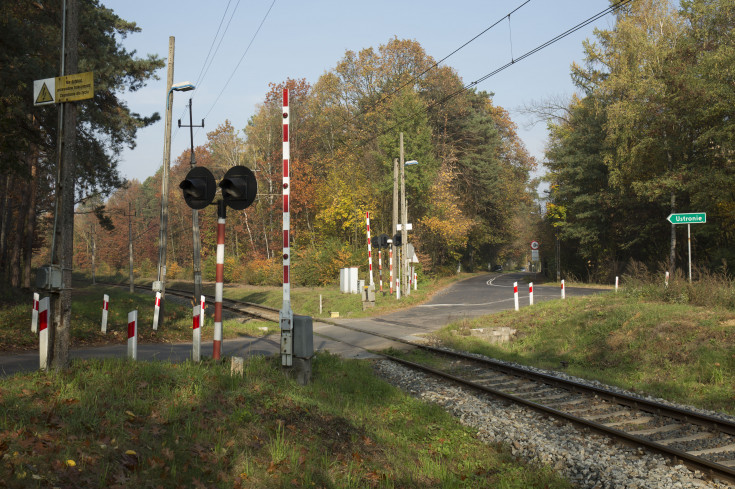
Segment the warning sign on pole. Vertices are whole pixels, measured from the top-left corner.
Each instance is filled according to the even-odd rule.
[[[33,94],[35,106],[75,101],[89,99],[93,98],[94,92],[93,72],[85,72],[76,74],[38,80],[34,80],[34,89]]]

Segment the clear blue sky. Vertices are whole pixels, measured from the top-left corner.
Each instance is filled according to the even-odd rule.
[[[206,143],[206,134],[229,118],[236,129],[243,129],[268,90],[268,83],[304,78],[313,85],[323,73],[332,69],[348,50],[356,51],[385,44],[393,37],[416,40],[435,61],[441,59],[522,4],[525,0],[498,1],[480,0],[373,0],[365,3],[342,0],[235,0],[102,0],[103,4],[128,21],[135,21],[142,30],[122,41],[125,48],[144,56],[150,53],[167,58],[169,36],[176,37],[174,82],[199,80],[196,91],[174,94],[172,161],[190,146],[188,129],[177,129],[177,119],[188,125],[187,99],[193,98],[195,125],[205,118],[205,130],[195,130],[194,145]],[[512,56],[518,57],[606,8],[609,0],[532,0],[508,18],[443,63],[452,66],[466,85],[509,62]],[[483,82],[477,89],[495,93],[494,102],[509,111],[528,150],[541,161],[546,138],[545,124],[527,128],[527,119],[516,110],[525,104],[559,95],[570,96],[574,91],[569,74],[570,63],[582,60],[582,40],[593,37],[593,27],[610,28],[614,18],[609,15]],[[142,181],[155,173],[162,163],[164,134],[163,120],[139,132],[135,150],[127,150],[121,155],[120,170],[124,177]],[[145,115],[165,112],[166,68],[159,71],[159,80],[152,81],[140,91],[123,95],[132,111]],[[200,75],[211,46],[213,53],[221,43],[205,75]],[[272,4],[272,8],[256,37],[256,31]],[[214,41],[221,21],[223,26]],[[221,37],[229,21],[229,30]]]

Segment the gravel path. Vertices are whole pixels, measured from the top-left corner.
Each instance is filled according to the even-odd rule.
[[[735,488],[735,486],[723,482],[708,480],[701,472],[693,472],[683,465],[674,465],[662,456],[643,449],[628,447],[611,441],[605,437],[525,408],[453,385],[445,381],[413,371],[388,360],[380,360],[375,363],[376,372],[387,381],[416,397],[439,405],[458,418],[462,423],[475,429],[479,438],[490,443],[502,442],[509,445],[513,454],[532,463],[550,466],[579,488],[610,489],[644,489]],[[556,372],[532,369],[550,374],[564,376]]]

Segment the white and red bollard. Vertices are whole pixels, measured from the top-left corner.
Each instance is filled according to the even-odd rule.
[[[533,284],[531,281],[529,284],[529,305],[533,305],[534,303],[533,288]]]
[[[109,295],[105,294],[103,296],[102,318],[101,323],[101,329],[102,333],[106,333],[107,325],[108,321],[109,301]]]
[[[414,268],[412,267],[413,280],[414,290],[417,290],[417,273],[416,273]]]
[[[137,322],[138,316],[137,309],[128,313],[128,338],[127,347],[128,345],[127,355],[128,359],[137,360],[137,348],[138,326]]]
[[[200,326],[203,327],[204,325],[204,320],[205,302],[206,300],[204,295],[201,295],[200,300],[200,305],[201,309],[200,316]]]
[[[670,275],[668,271],[666,271],[665,274],[665,286],[668,287],[669,283],[669,277]]]
[[[33,304],[32,317],[31,330],[34,334],[38,332],[38,325],[39,303],[40,297],[38,293],[33,293]]]
[[[515,310],[518,311],[519,309],[519,300],[518,287],[518,283],[516,282],[515,281],[513,285],[514,289],[514,302]]]
[[[48,357],[49,345],[48,324],[50,316],[50,299],[47,297],[39,301],[38,321],[39,335],[39,351],[40,369],[44,370],[48,370]]]
[[[159,321],[160,308],[161,300],[161,292],[156,292],[155,306],[154,310],[153,325],[153,330],[157,330]]]
[[[192,360],[199,363],[201,354],[201,330],[200,326],[201,314],[201,306],[198,305],[193,307],[192,323],[193,333],[193,345]]]
[[[561,280],[561,298],[564,299],[565,299],[565,281],[563,280]]]
[[[615,291],[617,294],[619,283],[619,278],[617,275],[615,278]]]

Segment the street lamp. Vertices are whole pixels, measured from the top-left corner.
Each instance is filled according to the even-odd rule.
[[[159,247],[159,260],[157,277],[157,281],[153,283],[153,291],[161,291],[161,299],[159,317],[159,323],[163,323],[163,317],[165,293],[166,261],[166,249],[168,229],[168,184],[170,165],[171,137],[172,105],[174,91],[188,91],[196,89],[193,83],[187,81],[173,84],[173,69],[172,65],[173,51],[171,43],[173,38],[171,38],[170,43],[168,83],[169,87],[167,91],[166,102],[166,113],[164,133],[164,146],[162,184],[162,194],[160,228]],[[154,323],[154,329],[157,329],[158,323]]]

